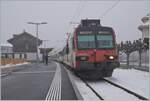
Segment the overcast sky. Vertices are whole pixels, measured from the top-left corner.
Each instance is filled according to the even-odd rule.
[[[81,19],[90,18],[88,19],[92,18],[101,19],[101,24],[104,26],[108,26],[113,27],[116,33],[117,37],[117,42],[129,40],[135,40],[139,38],[141,38],[141,33],[138,29],[138,25],[142,24],[141,19],[143,17],[149,13],[150,9],[150,1],[146,0],[129,1],[124,1],[120,0],[120,2],[112,1],[59,1],[44,1],[40,0],[42,1],[1,1],[0,8],[0,21],[1,27],[0,25],[1,41],[2,43],[6,43],[8,39],[12,37],[13,34],[18,34],[23,32],[23,29],[35,36],[35,32],[36,30],[34,25],[30,25],[26,23],[31,21],[34,22],[47,22],[48,24],[39,26],[39,38],[43,40],[51,40],[47,42],[47,46],[54,47],[62,47],[63,44],[64,46],[64,40],[66,40],[66,33],[71,30],[73,25],[69,24],[69,22],[80,22]],[[113,7],[111,6],[114,5]],[[112,8],[111,10],[109,9]]]

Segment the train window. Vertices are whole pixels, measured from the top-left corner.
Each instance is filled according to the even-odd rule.
[[[97,35],[97,48],[113,48],[113,39],[112,35]]]
[[[95,48],[95,35],[78,35],[78,48],[81,49],[91,49]]]
[[[2,53],[1,56],[1,58],[6,58],[6,55]]]

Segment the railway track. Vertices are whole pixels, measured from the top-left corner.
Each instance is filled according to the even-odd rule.
[[[123,87],[123,86],[116,84],[115,83],[110,81],[103,78],[102,81],[104,81],[104,83],[108,83],[109,85],[110,87],[110,85],[117,88],[118,89],[119,89],[123,91],[129,95],[131,95],[131,96],[136,98],[140,100],[140,101],[143,100],[147,100],[149,99],[145,97],[136,93],[137,92],[134,92],[128,89]],[[104,97],[103,98],[103,93],[101,90],[101,94],[97,91],[98,90],[94,88],[91,83],[84,79],[80,77],[81,80],[85,83],[87,87],[89,87],[96,96],[101,100],[105,100],[106,96]]]
[[[118,89],[123,92],[127,94],[124,95],[130,95],[130,97],[136,99],[133,101],[137,101],[140,100],[138,101],[145,100],[149,100],[149,99],[133,91],[129,90],[129,89],[122,86],[113,82],[103,78],[102,80],[101,78],[101,81],[106,83],[106,85],[110,84],[108,85],[111,86],[117,89]],[[82,81],[83,81],[88,88],[92,90],[91,91],[100,99],[98,100],[107,100],[107,96],[102,96],[104,95],[103,92],[103,91],[98,92],[97,89],[94,88],[94,86],[91,86],[91,83],[94,83],[94,81],[90,82],[87,80],[81,77],[81,75],[78,75],[80,74],[74,72],[76,76],[78,76],[81,80]],[[71,69],[70,71],[72,71]],[[130,101],[132,101],[131,99]],[[101,91],[101,88],[100,89]],[[113,96],[113,93],[112,94]]]
[[[81,78],[80,78],[86,85],[86,86],[90,88],[93,92],[100,100],[104,100],[104,98],[97,92],[85,81],[87,80],[85,80]]]
[[[147,100],[149,99],[145,97],[134,92],[122,86],[108,80],[103,78],[104,81],[110,84],[123,90],[129,93],[130,94],[135,96],[141,100]]]

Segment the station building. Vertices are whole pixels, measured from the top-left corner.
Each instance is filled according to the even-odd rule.
[[[22,57],[20,54],[20,57],[24,58],[28,61],[35,61],[36,59],[37,43],[36,44],[37,39],[36,37],[29,33],[24,30],[22,33],[18,34],[14,34],[13,37],[7,40],[11,45],[12,43],[13,49],[13,53],[17,53],[24,54]],[[42,40],[38,39],[38,43],[39,41],[38,45],[41,45],[42,44]]]
[[[2,42],[0,46],[1,48],[1,53],[9,53],[13,52],[13,46],[12,45],[7,43],[8,44],[2,44]]]

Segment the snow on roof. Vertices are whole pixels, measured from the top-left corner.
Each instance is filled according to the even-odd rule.
[[[150,14],[148,14],[141,19],[144,24],[145,25],[149,25]]]
[[[7,43],[1,43],[0,46],[2,46],[13,47],[11,44]]]
[[[60,48],[54,48],[50,53],[50,55],[54,55],[59,53],[62,49]]]

